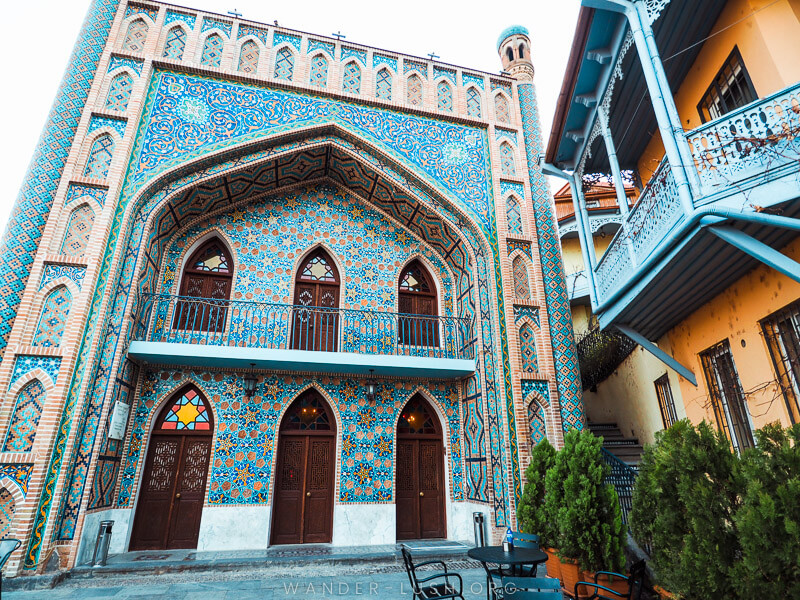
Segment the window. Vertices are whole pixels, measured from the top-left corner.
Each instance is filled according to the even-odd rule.
[[[194,386],[190,385],[174,396],[172,400],[159,414],[156,430],[167,431],[211,431],[213,427],[213,414],[204,397]]]
[[[42,313],[32,343],[34,347],[55,347],[59,346],[65,327],[71,304],[71,292],[63,285],[52,290],[43,303]]]
[[[392,96],[392,77],[391,73],[388,69],[384,68],[378,72],[376,79],[376,97],[385,100],[391,100]]]
[[[321,54],[317,54],[311,59],[310,82],[311,86],[326,87],[327,83],[328,65],[327,59]]]
[[[224,42],[221,36],[215,33],[208,36],[205,40],[201,60],[201,64],[204,66],[218,68],[221,66],[221,60],[224,46]]]
[[[673,425],[678,419],[667,373],[654,382],[663,424],[665,429]]]
[[[519,200],[513,195],[509,195],[506,199],[506,203],[508,227],[509,234],[514,235],[522,235],[523,233],[522,223]]]
[[[128,51],[135,52],[143,52],[148,32],[148,26],[143,19],[136,19],[130,23],[123,44],[123,48]]]
[[[531,303],[531,296],[527,266],[524,259],[518,255],[512,262],[512,270],[514,281],[514,293],[517,301],[523,303]]]
[[[399,417],[397,427],[397,431],[398,435],[436,435],[440,434],[440,429],[439,420],[432,409],[429,404],[420,394],[416,394],[403,408]]]
[[[232,263],[225,247],[219,239],[212,238],[194,252],[184,266],[180,291],[181,300],[176,304],[175,313],[173,317],[173,328],[182,330],[216,332],[221,332],[225,324],[232,282]]]
[[[755,446],[744,394],[732,356],[728,339],[701,353],[700,356],[718,426],[726,435],[737,452]]]
[[[109,134],[104,134],[96,139],[91,148],[84,173],[85,177],[97,179],[106,179],[111,161],[113,157],[114,146],[114,142]]]
[[[438,346],[437,296],[432,277],[418,260],[413,260],[401,273],[399,283],[398,312],[404,315],[415,315],[411,317],[402,316],[398,320],[398,339],[400,344],[407,346]]]
[[[453,112],[453,96],[451,87],[446,81],[440,81],[437,86],[437,105],[439,110],[449,112]]]
[[[278,52],[276,56],[275,70],[274,77],[277,79],[283,79],[288,81],[292,81],[294,62],[294,55],[288,47],[283,47]]]
[[[332,425],[335,421],[327,404],[316,390],[310,389],[294,401],[287,410],[281,422],[280,431],[333,431]]]
[[[186,33],[181,27],[177,26],[169,30],[165,43],[162,57],[174,60],[182,60],[186,42]]]
[[[257,73],[260,51],[258,44],[252,40],[248,40],[241,46],[238,68],[239,71],[247,73]]]
[[[344,67],[342,82],[342,88],[344,92],[355,94],[360,93],[361,71],[357,64],[353,60]]]
[[[3,452],[29,452],[32,448],[45,400],[46,392],[40,380],[33,380],[24,387],[18,394],[3,448]]]
[[[71,213],[60,250],[61,253],[72,257],[79,257],[83,255],[85,251],[93,224],[95,213],[89,204],[82,204]]]
[[[116,76],[111,83],[105,105],[105,109],[109,110],[122,112],[126,110],[132,92],[133,80],[129,73],[123,72]]]
[[[509,61],[513,61],[514,60],[514,56],[513,49],[510,47],[508,47],[506,51],[506,54]]]
[[[717,118],[735,109],[754,101],[758,98],[751,80],[742,60],[738,47],[735,47],[698,105],[698,110],[703,123]]]
[[[792,425],[800,422],[800,300],[771,315],[761,323],[789,416]]]
[[[514,151],[510,144],[505,142],[500,145],[501,173],[502,176],[511,177],[516,177],[516,171]]]
[[[495,116],[498,122],[505,123],[510,123],[510,113],[509,104],[505,96],[501,94],[497,94],[495,97]]]
[[[313,351],[336,351],[338,347],[338,335],[339,313],[338,307],[340,283],[339,273],[331,257],[323,249],[316,249],[301,264],[295,280],[295,288],[293,322],[292,348]]]
[[[415,75],[411,75],[407,80],[407,102],[412,105],[417,106],[422,104],[423,100],[423,85],[419,76]]]
[[[481,117],[481,99],[480,94],[474,86],[467,89],[466,95],[467,110],[468,116],[479,118]]]
[[[521,327],[519,335],[522,367],[522,371],[526,373],[536,373],[538,370],[538,360],[536,348],[536,340],[534,330],[530,325],[526,323]]]
[[[525,46],[524,44],[520,44],[518,50],[518,55],[520,59],[526,58],[525,57]]]

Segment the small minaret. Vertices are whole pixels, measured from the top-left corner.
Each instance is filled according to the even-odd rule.
[[[532,81],[535,73],[531,59],[531,46],[528,29],[520,25],[514,25],[505,29],[498,38],[498,52],[501,58],[503,69],[519,81]]]

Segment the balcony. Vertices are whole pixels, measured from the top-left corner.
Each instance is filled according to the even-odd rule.
[[[378,311],[317,307],[230,300],[214,300],[170,295],[142,294],[138,300],[129,356],[139,361],[158,364],[202,367],[255,368],[282,371],[305,371],[344,374],[367,374],[439,378],[461,378],[475,373],[473,321],[463,318],[400,314]]]

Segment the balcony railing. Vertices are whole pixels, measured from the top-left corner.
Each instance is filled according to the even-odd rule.
[[[365,310],[319,307],[232,300],[218,300],[171,295],[143,294],[138,299],[133,337],[135,341],[267,349],[297,350],[455,359],[474,359],[474,339],[472,320],[459,317],[415,315]]]

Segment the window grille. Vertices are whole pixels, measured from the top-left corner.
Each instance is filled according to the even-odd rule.
[[[201,60],[201,64],[205,66],[217,68],[221,67],[221,60],[223,51],[224,43],[221,37],[217,34],[211,34],[205,39]]]
[[[168,33],[165,43],[162,57],[174,60],[182,60],[186,42],[186,32],[180,27],[173,27]]]
[[[703,123],[718,118],[727,113],[754,101],[758,98],[751,80],[742,60],[738,47],[734,47],[731,53],[709,87],[698,106],[698,110]]]
[[[291,82],[293,76],[294,60],[294,56],[288,47],[283,47],[278,52],[276,57],[275,72],[274,77],[277,79],[283,79]]]
[[[248,40],[241,46],[240,57],[238,67],[239,71],[247,73],[256,73],[257,71],[260,53],[260,50],[257,43],[252,40]]]
[[[118,75],[112,80],[107,97],[105,107],[108,110],[123,112],[126,110],[132,92],[133,80],[129,73],[123,72]]]
[[[133,52],[143,52],[148,32],[148,26],[143,19],[137,19],[130,23],[123,44],[123,49]]]
[[[451,112],[453,111],[453,100],[452,89],[450,85],[443,81],[440,81],[437,87],[437,101],[438,109],[442,111]]]
[[[469,116],[479,118],[481,117],[481,99],[480,94],[474,86],[467,89],[466,97],[467,95],[467,112]]]
[[[678,420],[671,388],[667,374],[664,374],[654,382],[663,424],[665,429],[668,428]]]
[[[325,88],[327,84],[328,64],[327,59],[321,54],[317,54],[312,58],[310,74],[310,84],[313,86],[321,87]]]
[[[501,94],[497,94],[495,97],[495,116],[497,121],[503,123],[510,123],[510,110],[508,100]]]
[[[719,428],[723,431],[730,441],[734,449],[738,452],[755,445],[751,427],[744,393],[738,376],[728,340],[727,339],[701,353],[700,356],[709,391],[712,405]]]
[[[421,105],[423,101],[423,88],[421,79],[417,75],[413,75],[407,79],[407,102],[413,106]]]
[[[523,233],[522,222],[519,202],[515,196],[511,195],[506,198],[508,229],[509,233],[513,235],[522,235]]]
[[[391,100],[392,94],[392,77],[390,71],[384,68],[378,72],[376,80],[376,97],[385,100]]]
[[[343,91],[352,94],[360,94],[361,71],[357,64],[353,61],[352,61],[345,66],[343,74],[342,85]]]
[[[791,423],[795,424],[800,422],[800,301],[796,301],[761,322],[762,327]]]

